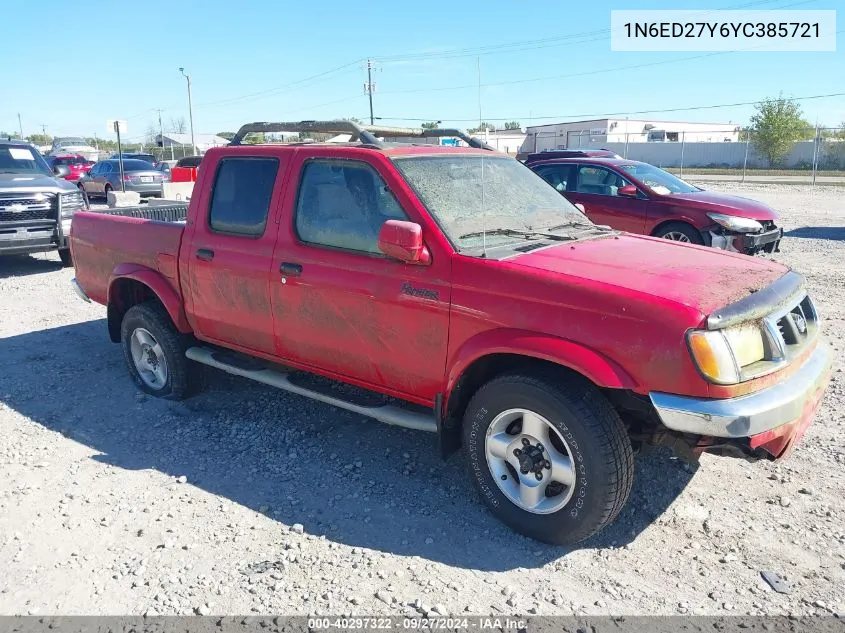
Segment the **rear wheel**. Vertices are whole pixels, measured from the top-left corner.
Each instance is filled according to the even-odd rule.
[[[654,233],[655,237],[667,239],[684,243],[689,243],[703,245],[704,241],[699,232],[691,225],[681,222],[674,222],[663,226]]]
[[[108,184],[106,184],[104,188],[103,197],[103,198],[107,199],[108,198],[108,194],[112,191],[112,187]]]
[[[186,336],[177,331],[165,309],[157,302],[147,302],[133,306],[126,312],[121,324],[121,338],[124,357],[131,376],[140,389],[151,395],[172,400],[181,400],[192,394],[200,385],[202,376],[201,369],[184,356],[188,341]]]
[[[526,374],[509,374],[494,379],[478,390],[466,410],[463,426],[465,452],[472,479],[486,505],[501,521],[522,534],[547,543],[572,544],[590,537],[615,519],[629,496],[633,479],[633,453],[625,428],[611,405],[592,385],[577,377],[569,380]]]
[[[58,254],[62,264],[65,267],[71,267],[73,264],[70,248],[62,248],[58,250]]]

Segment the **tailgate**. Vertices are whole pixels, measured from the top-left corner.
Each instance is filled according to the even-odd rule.
[[[106,305],[108,297],[108,288],[114,269],[120,265],[135,265],[158,271],[170,281],[176,291],[180,291],[178,275],[178,255],[184,227],[185,204],[167,207],[115,209],[108,212],[77,212],[73,218],[70,241],[77,283],[93,301]],[[183,220],[165,221],[143,217],[133,217],[133,213],[137,215],[183,215]]]

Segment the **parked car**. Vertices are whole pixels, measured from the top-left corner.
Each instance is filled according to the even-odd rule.
[[[179,159],[176,164],[172,169],[171,177],[173,182],[195,182],[197,178],[197,173],[203,156],[190,156]]]
[[[162,197],[164,177],[162,172],[155,169],[149,162],[135,159],[123,159],[123,183],[125,190],[137,192],[144,196],[153,196]],[[110,191],[121,191],[120,161],[116,159],[109,159],[96,163],[78,182],[78,187],[90,197],[106,197]]]
[[[57,250],[63,265],[68,266],[72,265],[71,254],[67,241],[74,215],[78,211],[87,208],[87,204],[74,185],[65,180],[70,171],[67,165],[58,165],[52,170],[35,147],[24,141],[0,140],[0,255],[26,254]]]
[[[55,137],[53,141],[48,153],[53,156],[68,155],[81,155],[85,157],[89,160],[96,161],[99,157],[99,151],[93,147],[84,139],[80,137]]]
[[[112,341],[121,342],[129,373],[144,393],[180,400],[199,386],[200,368],[206,365],[399,426],[437,433],[444,456],[462,444],[471,478],[492,513],[517,531],[546,542],[571,543],[587,538],[619,516],[631,489],[634,471],[633,446],[666,445],[693,462],[704,452],[768,461],[785,457],[807,429],[831,374],[832,354],[802,277],[780,263],[599,228],[516,159],[481,149],[382,143],[377,137],[400,136],[388,127],[313,121],[299,123],[245,125],[228,146],[208,150],[195,187],[197,194],[166,221],[161,208],[78,214],[70,242],[76,264],[75,290],[84,299],[107,305],[107,329]],[[238,140],[253,130],[353,133],[359,144],[240,145]],[[337,380],[374,393],[363,398],[330,388]],[[303,371],[319,374],[323,380],[303,380]],[[733,494],[735,482],[725,482],[724,495]]]
[[[158,159],[152,154],[148,153],[127,153],[123,152],[122,156],[124,160],[130,159],[135,160],[140,160],[148,162],[155,167],[157,167],[159,163]],[[120,154],[115,153],[109,158],[112,159],[117,160],[120,158]]]
[[[163,178],[163,182],[166,183],[171,181],[172,169],[170,165],[166,161],[161,161],[155,167],[157,171],[161,172]]]
[[[529,154],[525,156],[524,161],[526,165],[535,162],[559,158],[587,157],[596,158],[623,158],[611,150],[603,149],[565,149],[563,150],[546,150]],[[523,157],[516,157],[522,159]]]
[[[44,157],[51,169],[58,165],[68,166],[69,172],[65,179],[71,182],[78,182],[82,175],[88,173],[94,164],[94,162],[89,160],[81,155],[65,155],[51,156]]]
[[[608,225],[619,230],[748,254],[778,251],[783,230],[776,225],[778,214],[767,205],[747,198],[703,190],[657,167],[646,163],[618,158],[587,156],[567,158],[542,159],[542,152],[527,157],[526,164],[570,201],[583,205],[586,214],[595,223]]]

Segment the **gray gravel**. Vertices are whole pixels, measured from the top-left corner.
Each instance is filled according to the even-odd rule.
[[[629,504],[613,526],[574,551],[542,545],[511,533],[489,515],[475,496],[458,458],[441,463],[431,435],[384,426],[333,408],[214,372],[204,394],[180,404],[145,397],[131,385],[118,347],[107,340],[103,307],[81,303],[67,284],[72,275],[52,256],[0,259],[0,580],[0,614],[244,614],[253,613],[368,614],[603,614],[842,613],[845,609],[845,448],[845,378],[841,356],[819,416],[790,460],[778,465],[705,457],[695,474],[662,452],[637,459],[637,480]],[[776,258],[805,273],[822,315],[824,329],[841,355],[845,323],[845,214],[841,189],[731,185],[729,189],[759,198],[781,210],[788,237]],[[791,590],[777,594],[760,574],[765,570],[784,580]]]

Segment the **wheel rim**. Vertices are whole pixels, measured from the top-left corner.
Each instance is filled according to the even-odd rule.
[[[499,488],[511,502],[523,510],[536,514],[548,514],[558,511],[568,503],[575,489],[576,475],[569,446],[554,426],[542,416],[530,410],[518,408],[502,412],[493,421],[488,428],[485,440],[485,451],[488,467]]]
[[[131,335],[130,344],[131,355],[136,369],[145,384],[154,389],[161,389],[167,383],[168,371],[165,356],[161,346],[149,331],[143,328],[136,328]]]
[[[664,238],[669,240],[690,243],[691,241],[688,236],[681,232],[677,231],[671,231],[663,235]]]

